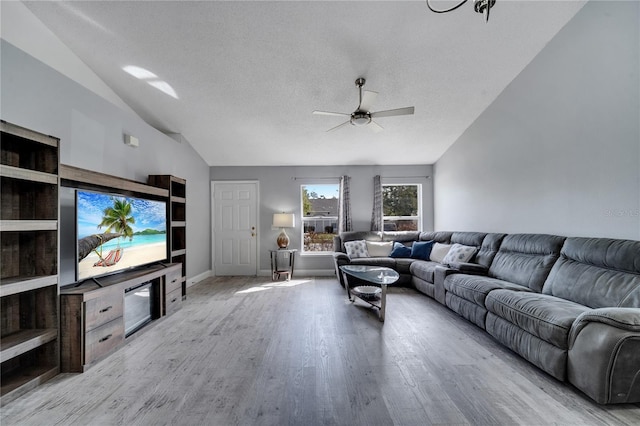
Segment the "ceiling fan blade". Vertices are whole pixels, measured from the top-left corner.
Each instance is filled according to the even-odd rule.
[[[349,116],[352,114],[344,113],[333,112],[321,111],[317,111],[317,110],[312,112],[313,114],[318,115],[338,116]]]
[[[329,132],[330,132],[338,129],[346,125],[351,123],[350,120],[343,123],[328,130],[326,131]]]
[[[406,107],[402,108],[390,110],[374,112],[370,114],[372,118],[386,117],[393,116],[406,115],[410,115],[414,114],[415,107]]]
[[[377,97],[378,93],[373,91],[363,91],[362,99],[360,104],[358,108],[358,110],[368,112],[373,106]]]
[[[377,123],[373,121],[371,121],[368,126],[368,127],[372,128],[370,129],[376,133],[378,133],[384,130],[384,128]]]

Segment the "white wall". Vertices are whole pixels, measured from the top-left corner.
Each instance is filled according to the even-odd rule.
[[[640,239],[640,75],[639,71],[640,41],[640,4],[636,2],[597,2],[591,1],[576,15],[443,156],[436,164],[434,172],[435,226],[436,230],[462,230],[548,233],[564,235]]]
[[[2,39],[10,43],[71,79],[111,102],[123,110],[133,113],[132,109],[103,81],[64,44],[20,1],[1,1],[0,6],[0,32]]]
[[[210,234],[209,167],[199,155],[186,143],[180,144],[148,125],[137,116],[118,107],[2,39],[1,44],[1,85],[0,102],[2,119],[61,139],[61,163],[71,165],[145,183],[149,174],[170,174],[187,179],[187,279],[206,273],[210,270]],[[74,214],[73,208],[63,203],[61,207],[61,284],[73,282],[73,270],[75,266],[73,241],[69,244],[69,236],[74,234],[73,223],[67,216]],[[126,132],[139,138],[140,145],[137,149],[125,146],[123,136]],[[61,190],[61,197],[65,197],[65,190]]]
[[[423,190],[423,231],[433,230],[432,165],[420,166],[328,166],[306,167],[211,167],[210,177],[212,181],[239,180],[256,180],[260,182],[259,230],[260,235],[259,260],[258,268],[263,272],[270,269],[269,249],[277,248],[275,242],[280,231],[271,229],[273,213],[284,212],[296,214],[296,229],[287,232],[291,241],[290,248],[301,249],[300,198],[301,185],[308,183],[327,183],[326,178],[347,175],[351,177],[351,201],[353,230],[369,230],[373,203],[373,176],[380,175],[384,183],[421,183]],[[303,273],[314,273],[331,272],[334,268],[332,256],[300,256],[296,260],[296,271]]]

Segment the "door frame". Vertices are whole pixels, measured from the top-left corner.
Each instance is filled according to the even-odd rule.
[[[216,184],[255,184],[256,192],[256,250],[255,254],[256,264],[256,268],[255,275],[257,276],[260,269],[260,259],[259,255],[260,251],[260,222],[261,218],[260,205],[260,184],[259,180],[212,180],[210,185],[211,213],[211,218],[210,222],[211,228],[211,265],[212,275],[216,277],[216,272],[215,231],[215,200],[214,193]]]

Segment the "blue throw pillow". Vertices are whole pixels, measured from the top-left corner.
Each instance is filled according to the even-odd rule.
[[[398,242],[394,242],[392,251],[391,252],[389,256],[393,258],[409,258],[411,255],[411,248],[406,246],[403,244]]]
[[[430,255],[435,241],[417,241],[419,242],[414,242],[412,246],[411,251],[410,257],[414,259],[426,260],[430,260]]]

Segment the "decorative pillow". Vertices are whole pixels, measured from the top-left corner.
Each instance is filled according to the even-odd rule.
[[[456,262],[460,263],[464,263],[469,261],[477,252],[477,248],[472,246],[466,246],[457,243],[452,246],[447,254],[443,259],[442,263],[448,264]]]
[[[411,248],[411,253],[410,257],[414,259],[429,260],[432,249],[436,241],[418,241],[414,242]]]
[[[388,257],[393,249],[393,242],[389,241],[390,242],[381,242],[365,241],[368,253],[370,257]]]
[[[349,241],[344,243],[345,248],[346,252],[350,259],[357,258],[369,257],[369,252],[368,254],[367,246],[364,240],[358,240],[354,241]]]
[[[447,244],[435,243],[431,251],[429,260],[436,262],[443,263],[443,260],[449,251],[452,246]]]
[[[407,258],[411,257],[411,248],[406,246],[403,244],[398,242],[394,242],[393,245],[393,249],[390,254],[390,257],[395,258]]]

